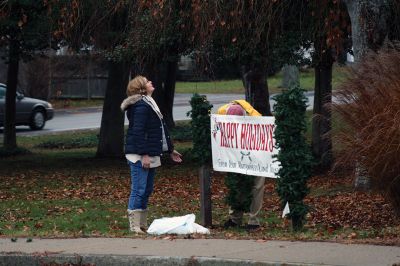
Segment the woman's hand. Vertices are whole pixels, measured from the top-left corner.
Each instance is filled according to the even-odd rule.
[[[173,151],[170,155],[171,159],[175,162],[180,163],[182,162],[181,154],[175,150],[173,150]]]
[[[150,168],[150,159],[149,155],[143,155],[142,158],[142,166],[145,170],[146,169]]]

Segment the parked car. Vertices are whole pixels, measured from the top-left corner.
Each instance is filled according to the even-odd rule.
[[[33,130],[38,130],[42,129],[45,125],[46,121],[52,119],[54,115],[54,110],[49,102],[37,99],[26,97],[22,93],[17,92],[16,101],[16,125],[28,125]],[[6,85],[0,83],[0,127],[4,126],[5,107],[5,103]]]

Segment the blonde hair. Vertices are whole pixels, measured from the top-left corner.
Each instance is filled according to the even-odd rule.
[[[126,93],[128,97],[137,94],[142,95],[146,95],[147,93],[146,89],[146,85],[148,81],[144,76],[139,75],[137,76],[129,82],[127,88]]]

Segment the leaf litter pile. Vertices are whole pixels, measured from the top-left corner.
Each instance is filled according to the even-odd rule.
[[[83,162],[74,160],[75,167],[43,166],[17,167],[17,162],[1,163],[0,178],[0,236],[6,237],[21,236],[69,237],[90,236],[133,236],[129,234],[126,213],[126,207],[130,189],[129,167],[122,161],[105,162],[90,158]],[[210,236],[190,236],[195,238],[200,237],[265,240],[276,239],[319,240],[400,245],[400,222],[394,215],[392,208],[380,194],[375,192],[356,192],[352,190],[352,177],[316,176],[309,181],[310,193],[305,200],[310,207],[304,231],[294,233],[290,230],[290,220],[280,218],[282,210],[276,193],[274,179],[266,179],[263,209],[259,216],[262,224],[259,230],[249,231],[244,228],[223,229],[222,225],[227,218],[228,207],[223,200],[228,190],[224,184],[224,173],[214,172],[212,179],[212,196],[213,224]],[[196,166],[183,164],[182,166],[166,165],[157,170],[154,192],[150,199],[150,221],[156,218],[184,215],[194,213],[199,220],[199,204],[200,193]],[[167,236],[171,239],[177,236]]]

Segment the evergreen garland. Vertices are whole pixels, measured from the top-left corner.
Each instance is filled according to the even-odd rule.
[[[280,149],[277,158],[281,162],[281,167],[278,172],[277,187],[277,192],[280,198],[282,207],[288,202],[290,209],[289,217],[292,221],[292,226],[294,230],[298,230],[302,228],[305,217],[308,211],[308,206],[303,203],[303,200],[308,193],[307,181],[311,174],[311,170],[313,162],[310,148],[305,139],[304,134],[306,130],[306,119],[305,115],[307,98],[304,95],[304,90],[297,86],[283,91],[283,93],[274,97],[277,103],[274,107],[274,115],[276,119],[276,127],[275,132],[276,146]]]
[[[205,95],[200,95],[196,93],[191,97],[190,103],[192,108],[193,109],[186,114],[191,117],[191,124],[193,139],[193,156],[196,161],[200,165],[210,164],[212,159],[211,148],[211,142],[210,117],[212,105],[208,102]]]

